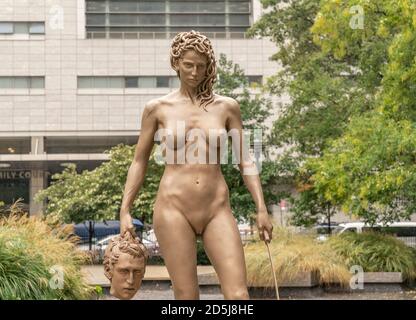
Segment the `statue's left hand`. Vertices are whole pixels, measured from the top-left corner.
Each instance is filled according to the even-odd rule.
[[[124,211],[120,212],[120,234],[124,234],[125,232],[129,232],[133,235],[131,236],[136,236],[135,229],[135,227],[134,227],[131,215],[129,212],[122,212]]]
[[[256,220],[260,239],[268,243],[272,240],[272,234],[273,226],[271,222],[267,211],[265,209],[264,211],[260,211],[257,213]]]

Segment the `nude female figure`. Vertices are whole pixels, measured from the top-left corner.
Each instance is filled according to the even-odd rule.
[[[225,299],[249,299],[246,281],[246,269],[242,244],[236,221],[232,214],[229,199],[229,191],[221,171],[220,162],[209,164],[207,155],[207,163],[178,163],[179,152],[189,149],[192,142],[182,138],[176,129],[180,123],[184,123],[186,135],[195,128],[207,133],[211,129],[237,130],[241,137],[242,124],[239,104],[233,99],[212,93],[212,86],[216,78],[215,58],[209,39],[195,31],[179,33],[173,40],[171,50],[171,64],[180,79],[180,89],[147,103],[143,112],[140,137],[137,144],[133,161],[129,169],[120,211],[121,233],[126,231],[135,232],[129,210],[144,180],[148,160],[154,144],[155,134],[159,128],[170,130],[174,143],[167,144],[175,155],[175,163],[166,164],[154,207],[153,224],[163,257],[172,282],[175,299],[199,299],[199,289],[197,275],[196,244],[197,236],[201,236],[208,256],[217,273]],[[257,210],[257,225],[261,239],[269,242],[272,237],[272,227],[265,204],[259,174],[243,175],[243,179],[255,202]],[[242,156],[239,165],[240,173],[254,165],[250,158]],[[207,138],[206,150],[218,148],[210,146]]]

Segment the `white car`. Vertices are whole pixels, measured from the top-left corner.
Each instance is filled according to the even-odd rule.
[[[394,236],[403,241],[408,246],[416,248],[416,222],[394,222],[389,224],[385,224],[377,223],[372,226],[363,222],[352,222],[350,223],[341,223],[333,230],[333,234],[342,234],[348,232],[360,233],[371,230],[376,231],[381,231]],[[327,235],[319,235],[318,240],[323,241],[327,239]]]

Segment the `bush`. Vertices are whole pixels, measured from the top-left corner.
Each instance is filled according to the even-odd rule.
[[[162,257],[163,256],[150,256],[147,262],[147,265],[164,265],[164,261]]]
[[[205,252],[202,241],[199,238],[197,241],[197,265],[211,265],[210,261],[208,257]],[[147,263],[149,265],[164,265],[164,261],[162,257],[163,256],[151,256],[153,257],[149,257],[149,259]]]
[[[0,219],[0,300],[7,299],[91,299],[94,290],[85,283],[79,266],[85,262],[86,256],[77,250],[73,238],[69,239],[71,231],[70,226],[62,227],[50,226],[47,222],[37,217],[17,216],[12,214],[7,218]],[[63,275],[63,286],[61,289],[58,282],[54,281],[61,275]]]
[[[197,264],[200,265],[211,265],[211,263],[204,249],[203,243],[199,238],[197,241]]]
[[[319,280],[320,284],[338,283],[342,286],[348,286],[351,275],[342,256],[338,254],[325,243],[320,243],[316,241],[313,235],[295,234],[287,229],[279,228],[275,228],[272,241],[269,245],[275,269],[278,282],[289,281],[296,279],[300,272],[319,272]],[[267,286],[274,286],[274,282],[266,246],[264,242],[256,241],[245,246],[245,254],[247,270],[247,279],[249,285],[254,285],[263,284]]]
[[[351,233],[342,234],[330,238],[328,242],[331,248],[344,258],[348,267],[355,265],[361,266],[365,272],[402,272],[404,279],[414,279],[416,276],[416,255],[415,250],[407,246],[401,241],[395,237],[373,232],[366,232],[361,234]]]
[[[378,233],[369,232],[360,234],[348,233],[333,236],[326,242],[316,242],[316,235],[310,234],[295,234],[287,229],[276,228],[273,235],[273,240],[269,246],[274,264],[278,282],[290,281],[296,278],[300,272],[319,272],[319,280],[320,284],[338,283],[342,286],[347,286],[351,277],[349,270],[352,265],[360,265],[365,272],[402,272],[404,280],[412,280],[416,278],[416,250],[407,246],[400,240],[391,236]],[[248,285],[257,285],[274,286],[274,282],[265,242],[256,241],[246,246],[245,251],[247,270]]]

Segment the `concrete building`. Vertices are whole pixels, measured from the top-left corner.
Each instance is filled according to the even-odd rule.
[[[178,32],[192,29],[202,32],[212,39],[216,55],[223,53],[243,68],[251,81],[259,81],[276,72],[277,64],[268,60],[276,50],[274,44],[265,39],[246,39],[243,32],[262,14],[259,0],[189,1],[163,0],[127,0],[123,1],[103,0],[0,0],[0,200],[10,203],[22,196],[32,215],[38,213],[43,206],[33,202],[33,195],[50,184],[50,175],[63,169],[62,164],[68,162],[77,163],[79,170],[92,169],[109,158],[101,152],[119,143],[135,144],[140,133],[140,118],[144,105],[148,100],[166,94],[178,86],[175,72],[170,68],[169,51],[172,36]]]

